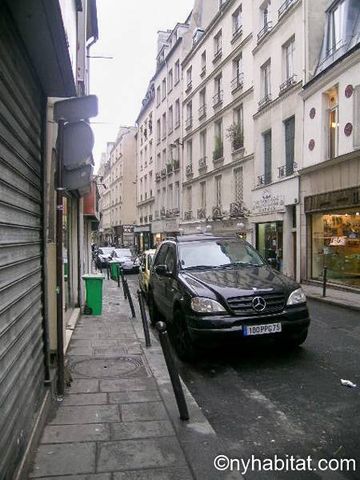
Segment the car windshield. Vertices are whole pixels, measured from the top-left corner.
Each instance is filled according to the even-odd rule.
[[[115,256],[118,257],[132,257],[132,253],[131,253],[130,249],[116,249],[115,252]]]
[[[104,255],[110,255],[113,251],[114,249],[110,247],[102,247],[101,249],[100,247],[98,253]]]
[[[194,268],[211,268],[215,267],[222,268],[239,265],[252,266],[261,266],[265,263],[255,249],[245,242],[241,241],[240,240],[214,240],[190,242],[179,245],[179,257],[181,268],[185,269]]]

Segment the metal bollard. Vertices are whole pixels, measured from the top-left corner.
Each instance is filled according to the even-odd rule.
[[[172,356],[168,335],[166,328],[166,324],[163,322],[156,322],[156,328],[159,333],[159,337],[164,356],[169,374],[173,388],[181,420],[189,420],[189,414],[188,409],[182,387],[177,369]]]
[[[136,315],[133,302],[130,291],[127,280],[125,278],[124,282],[126,291],[126,295],[129,302],[130,307],[132,315],[132,318],[135,318],[136,316]]]
[[[106,265],[107,275],[107,280],[111,279],[110,278],[110,268],[109,264]]]
[[[323,271],[323,295],[321,296],[325,297],[326,295],[327,278],[327,268],[328,267],[324,266]]]
[[[137,292],[139,305],[140,309],[143,326],[146,347],[150,347],[151,345],[149,329],[148,321],[146,316],[146,312],[144,302],[144,298],[141,290],[138,290]]]
[[[122,284],[125,301],[127,299],[127,295],[125,283],[125,277],[122,269],[121,267],[120,273]]]
[[[117,279],[118,287],[120,287],[120,266],[121,265],[117,264]]]

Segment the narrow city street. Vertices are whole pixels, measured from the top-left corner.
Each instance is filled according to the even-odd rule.
[[[358,442],[360,428],[359,401],[360,328],[358,324],[359,313],[354,311],[310,300],[309,305],[312,321],[309,337],[303,346],[291,352],[278,350],[274,347],[229,352],[224,350],[204,354],[201,360],[191,365],[178,361],[178,366],[183,379],[208,420],[227,448],[227,452],[220,452],[232,458],[248,459],[253,455],[257,458],[272,458],[276,455],[282,458],[293,455],[299,458],[312,457],[314,466],[319,459],[348,458],[359,459]],[[276,480],[289,478],[296,479],[359,479],[359,472],[319,472],[293,473],[279,472],[248,472],[244,477],[250,480],[257,479]],[[347,379],[357,384],[358,388],[351,388],[341,385],[341,379]],[[134,289],[137,279],[133,275],[131,282]]]

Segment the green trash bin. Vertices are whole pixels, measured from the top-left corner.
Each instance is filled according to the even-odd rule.
[[[85,280],[86,296],[86,305],[85,312],[91,315],[101,315],[102,311],[102,291],[103,281],[105,276],[101,274],[86,274],[81,277]]]
[[[118,267],[119,263],[115,261],[111,261],[110,263],[109,261],[110,267],[110,275],[112,280],[117,281],[118,275]]]

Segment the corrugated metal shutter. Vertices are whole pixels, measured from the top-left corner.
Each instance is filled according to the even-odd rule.
[[[11,478],[15,467],[24,453],[37,411],[44,395],[44,379],[42,325],[42,166],[41,147],[43,98],[39,87],[26,60],[26,55],[5,8],[0,5],[0,433],[0,480]]]

